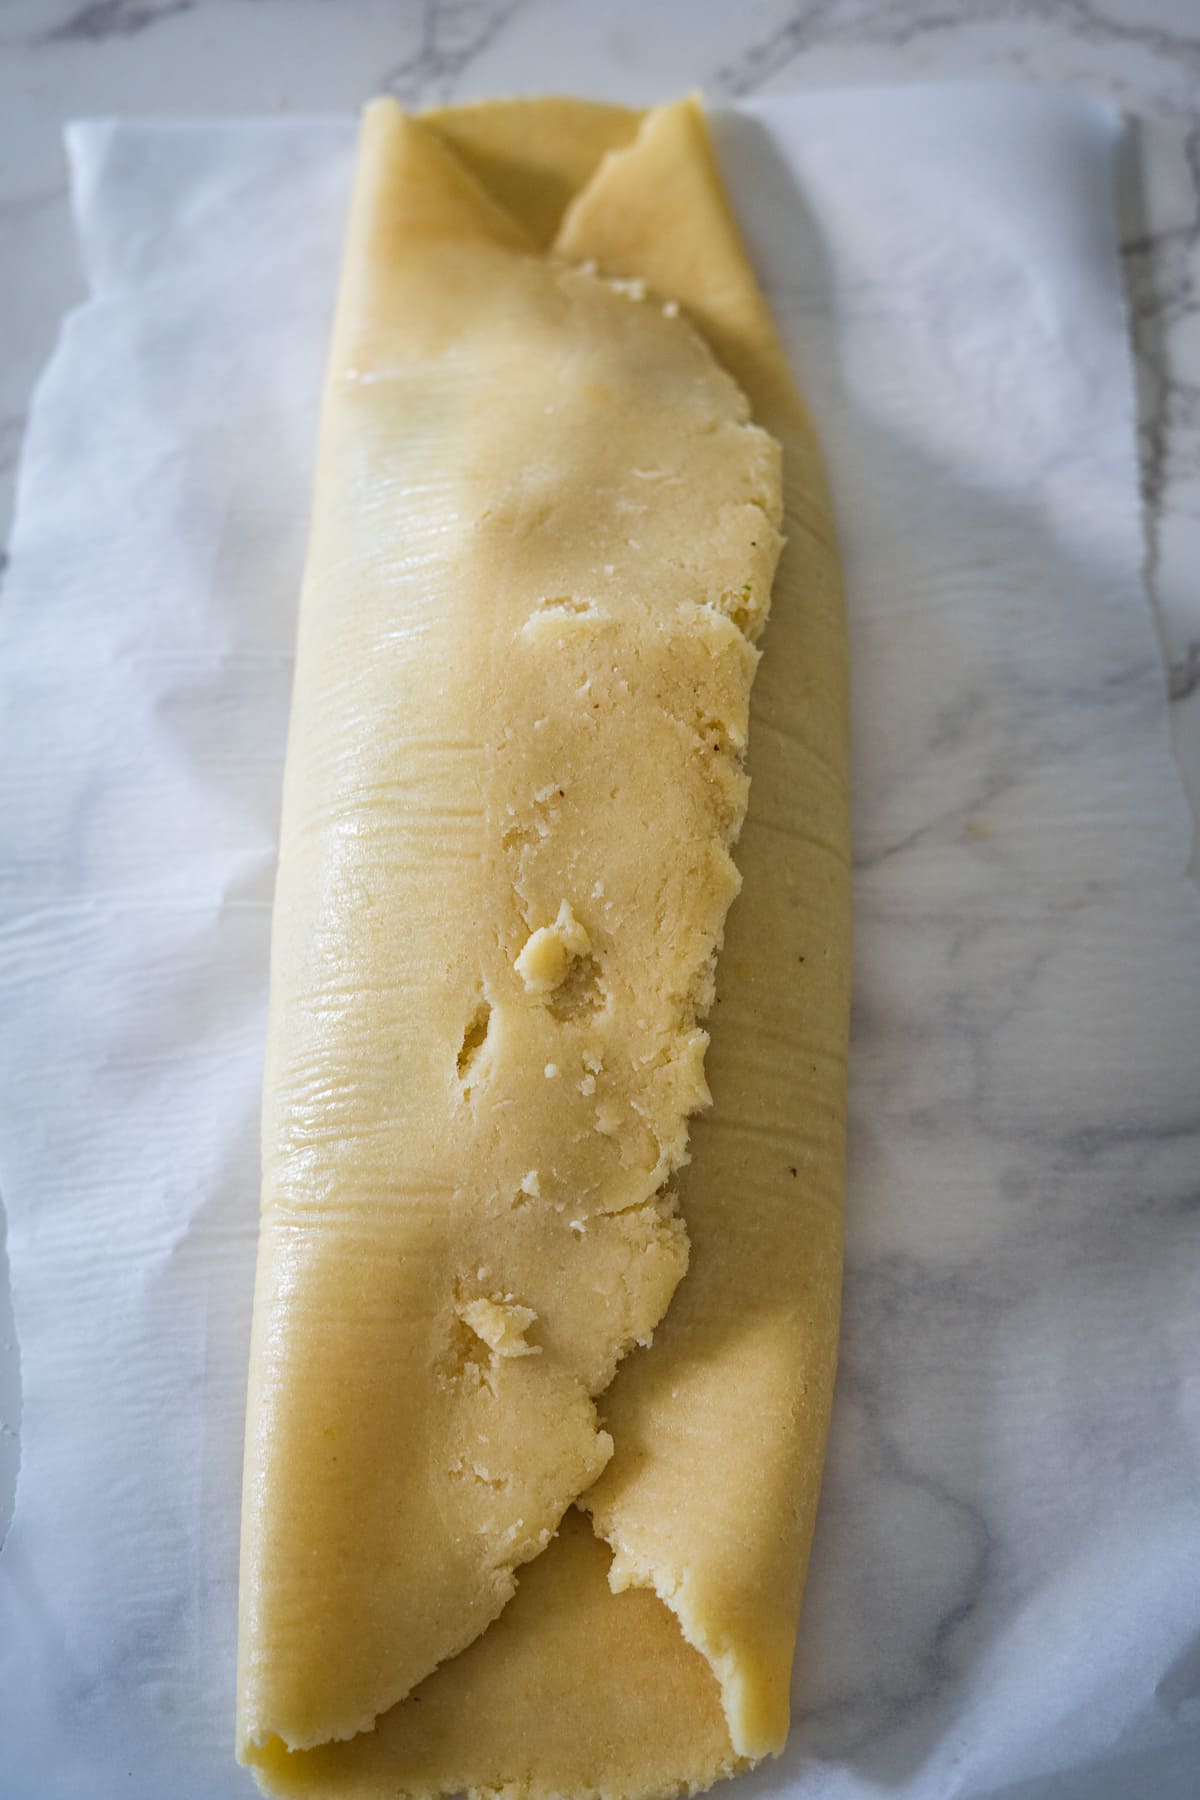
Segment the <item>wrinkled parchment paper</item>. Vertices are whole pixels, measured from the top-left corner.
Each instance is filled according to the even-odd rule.
[[[1162,673],[1142,584],[1130,372],[1110,200],[1117,121],[1098,104],[1011,89],[908,89],[775,100],[716,119],[725,173],[828,450],[845,550],[854,676],[858,939],[844,1347],[831,1454],[797,1666],[793,1745],[741,1791],[804,1800],[866,1800],[867,1795],[1184,1800],[1200,1780],[1200,920],[1188,882],[1189,819],[1168,752]],[[0,631],[0,1158],[25,1396],[16,1520],[0,1561],[0,1791],[6,1800],[232,1800],[252,1789],[231,1758],[239,1463],[257,1197],[257,1120],[275,828],[320,382],[353,152],[353,124],[341,121],[75,127],[69,147],[91,302],[69,319],[32,411]]]

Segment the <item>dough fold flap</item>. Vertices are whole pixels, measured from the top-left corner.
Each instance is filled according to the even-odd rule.
[[[381,100],[365,116],[323,414],[285,780],[263,1113],[263,1195],[247,1418],[238,1671],[238,1751],[268,1793],[376,1799],[456,1794],[645,1797],[695,1791],[783,1745],[794,1634],[820,1473],[836,1347],[848,956],[844,655],[837,574],[819,459],[722,192],[700,109],[691,101],[649,113],[550,99],[409,115]],[[778,624],[749,708],[773,583]],[[748,819],[744,753],[752,736],[755,792]]]

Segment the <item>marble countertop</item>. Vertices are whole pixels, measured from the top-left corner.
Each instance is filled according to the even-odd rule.
[[[1192,0],[956,0],[684,0],[365,0],[7,0],[0,17],[0,319],[0,543],[7,532],[24,420],[33,384],[53,345],[63,315],[84,293],[67,200],[61,126],[77,116],[311,113],[352,110],[373,91],[389,90],[413,104],[509,91],[558,89],[644,102],[697,85],[715,98],[838,84],[994,77],[1064,85],[1105,94],[1133,117],[1118,201],[1139,388],[1147,579],[1160,624],[1176,747],[1194,805],[1200,795],[1200,106],[1200,7]],[[18,1398],[0,1384],[0,1496],[11,1492]],[[11,1320],[0,1315],[0,1340],[12,1338]]]
[[[1194,805],[1200,800],[1200,74],[1200,6],[1193,0],[955,0],[662,0],[258,0],[8,0],[0,16],[0,264],[9,274],[0,296],[0,542],[7,532],[26,407],[63,315],[84,291],[67,202],[61,125],[75,116],[280,113],[354,110],[372,92],[388,90],[412,105],[510,91],[563,90],[647,102],[696,85],[715,98],[834,84],[1001,78],[1085,88],[1108,96],[1134,118],[1120,197],[1122,239],[1138,371],[1149,586],[1159,616],[1177,750]]]

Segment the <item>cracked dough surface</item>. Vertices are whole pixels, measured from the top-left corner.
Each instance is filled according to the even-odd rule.
[[[647,1796],[695,1789],[782,1746],[794,1632],[823,1451],[837,1334],[848,945],[844,657],[836,562],[816,450],[724,200],[698,108],[689,102],[649,114],[557,101],[502,103],[415,119],[380,101],[366,115],[325,404],[287,763],[264,1102],[264,1186],[247,1429],[239,1662],[238,1748],[269,1792],[375,1796],[483,1792]],[[708,1014],[748,793],[742,755],[751,736],[754,797],[738,850],[747,888],[730,918],[702,1116]],[[774,613],[751,726],[749,696],[774,580]]]

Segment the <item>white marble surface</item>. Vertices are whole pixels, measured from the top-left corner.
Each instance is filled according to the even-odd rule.
[[[1177,746],[1194,800],[1200,791],[1200,4],[1197,0],[862,0],[335,0],[8,0],[0,12],[0,265],[7,273],[0,296],[0,539],[8,526],[14,472],[29,395],[66,309],[81,297],[82,285],[67,206],[61,127],[72,116],[339,112],[386,88],[411,103],[553,88],[647,101],[696,84],[717,97],[847,83],[998,77],[1058,84],[1106,94],[1139,121],[1122,186],[1122,235],[1140,380],[1149,580],[1160,614]]]
[[[65,312],[83,293],[66,198],[60,126],[80,115],[323,112],[353,109],[369,92],[388,87],[410,102],[555,87],[617,98],[650,99],[696,83],[717,96],[867,81],[999,76],[1084,87],[1111,97],[1138,118],[1121,193],[1122,236],[1139,375],[1148,580],[1159,615],[1177,749],[1195,801],[1200,781],[1200,6],[1193,0],[962,0],[823,0],[649,5],[647,0],[439,0],[420,5],[348,0],[9,0],[0,14],[0,302],[0,537],[5,527],[28,396]],[[0,1496],[10,1490],[18,1399],[9,1389],[0,1402]]]

